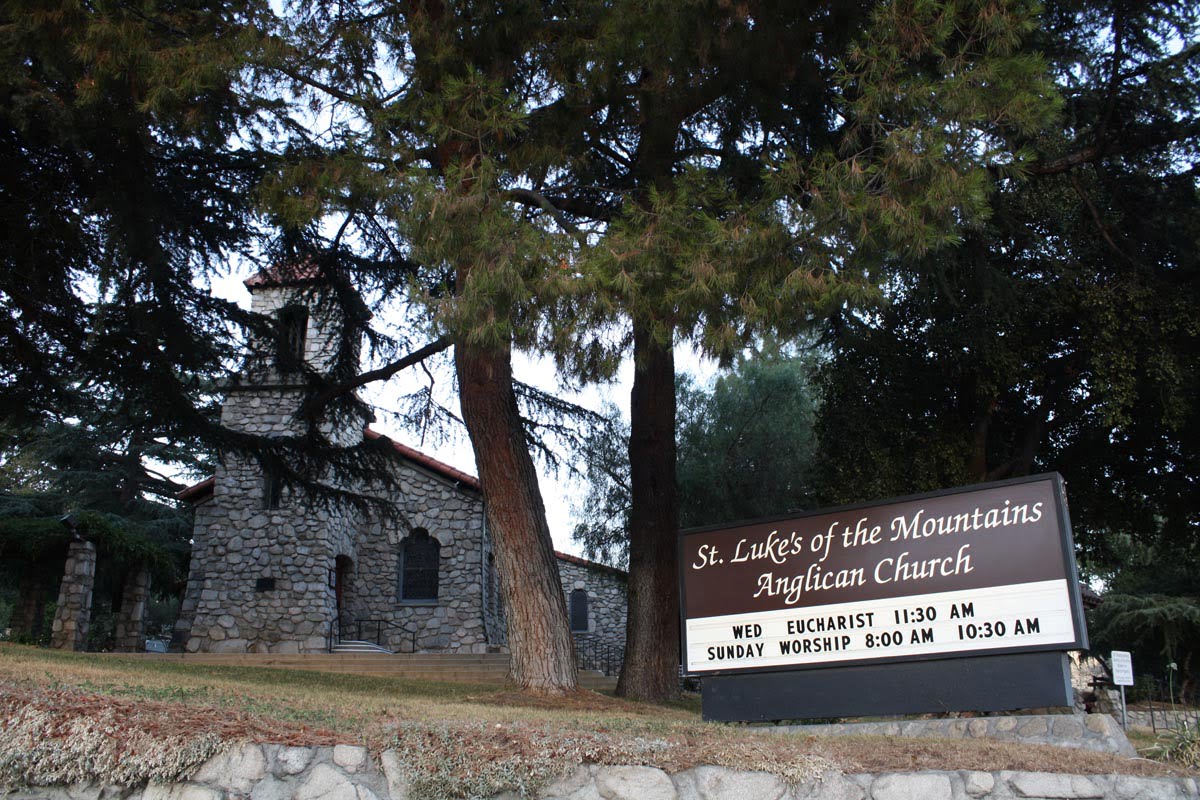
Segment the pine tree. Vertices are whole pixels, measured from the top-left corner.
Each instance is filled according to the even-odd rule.
[[[825,500],[837,504],[1057,469],[1066,477],[1082,564],[1090,573],[1107,577],[1125,561],[1117,544],[1127,535],[1162,552],[1188,553],[1198,527],[1191,499],[1198,464],[1196,338],[1191,309],[1198,303],[1196,241],[1200,223],[1196,176],[1200,64],[1197,10],[1159,2],[1117,9],[1084,3],[1050,3],[1037,43],[1049,61],[1065,104],[1062,119],[1027,143],[1037,157],[1019,182],[997,171],[993,176],[989,220],[967,232],[964,246],[894,264],[890,305],[875,317],[841,316],[831,334],[833,353],[822,380],[826,397],[821,417]],[[836,457],[847,441],[856,442],[854,460]]]
[[[713,3],[683,8],[662,4],[641,15],[618,3],[604,19],[596,53],[574,79],[581,107],[594,109],[583,129],[590,151],[573,162],[575,187],[602,187],[603,237],[579,256],[584,272],[596,276],[599,301],[573,323],[575,335],[624,315],[633,352],[634,384],[631,401],[630,621],[620,695],[659,700],[674,693],[677,654],[661,642],[679,640],[675,540],[679,517],[675,469],[674,344],[688,338],[705,352],[727,361],[760,330],[797,331],[815,316],[876,298],[874,266],[882,253],[920,253],[955,241],[957,223],[973,218],[985,201],[986,169],[1018,170],[1025,156],[1011,137],[1034,134],[1056,109],[1040,59],[1020,46],[1035,24],[1031,4],[1002,5],[891,2],[875,4]],[[597,348],[574,344],[572,352],[591,357]],[[585,376],[592,365],[584,361],[574,365]],[[553,196],[573,197],[565,187]]]

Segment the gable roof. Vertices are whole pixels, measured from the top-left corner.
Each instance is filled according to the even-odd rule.
[[[602,563],[588,560],[580,557],[565,553],[556,550],[555,555],[559,560],[586,568],[594,571],[605,572],[624,578],[628,575],[627,571]]]
[[[320,267],[310,259],[299,263],[277,264],[266,267],[242,282],[249,289],[269,287],[296,286],[316,283],[322,279]]]
[[[213,493],[215,486],[215,476],[209,476],[199,482],[185,488],[176,493],[176,498],[185,502],[198,502]]]
[[[364,437],[368,440],[375,440],[382,439],[389,443],[396,452],[408,460],[431,471],[476,491],[481,491],[481,485],[478,478],[451,466],[413,448],[391,439],[385,435],[366,427],[364,431]]]

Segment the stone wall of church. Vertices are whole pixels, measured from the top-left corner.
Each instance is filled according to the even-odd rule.
[[[588,620],[587,630],[572,631],[582,668],[608,670],[614,658],[619,661],[624,648],[627,607],[627,581],[625,573],[599,565],[589,565],[560,557],[558,562],[561,582],[567,602],[569,616],[571,611],[572,594],[576,589],[587,592]]]
[[[208,503],[204,531],[198,529],[184,611],[192,610],[185,648],[187,652],[324,652],[337,610],[332,577],[337,553],[334,543],[347,538],[345,531],[355,526],[349,511],[305,505],[285,491],[278,509],[264,509],[262,470],[256,462],[229,457],[217,472],[214,499]]]
[[[205,569],[208,563],[208,546],[212,521],[212,515],[215,505],[211,497],[194,506],[194,518],[188,576],[178,618],[175,624],[170,646],[172,653],[184,650],[190,635],[205,578]]]
[[[257,461],[229,454],[216,471],[213,498],[199,507],[188,584],[175,639],[188,652],[321,652],[327,648],[336,615],[335,557],[351,549],[358,516],[349,509],[308,504],[285,487],[276,508],[267,508],[267,484],[263,470]],[[303,393],[297,389],[278,385],[231,387],[222,410],[223,425],[264,437],[298,433],[302,423],[293,418]],[[351,420],[340,425],[338,439],[351,443],[351,430],[361,439],[362,420]]]
[[[284,308],[293,305],[305,307],[309,312],[305,330],[305,361],[309,367],[319,372],[328,372],[336,358],[342,329],[342,313],[333,307],[333,297],[314,287],[271,287],[255,289],[252,294],[253,300],[252,309],[256,313],[274,317]],[[250,369],[261,377],[264,373],[273,371],[273,344],[252,339],[250,345],[253,356]]]
[[[278,503],[269,502],[267,482],[258,461],[229,455],[216,472],[212,497],[197,506],[192,562],[174,644],[188,652],[321,652],[334,638],[365,639],[400,652],[456,651],[481,652],[507,643],[502,595],[479,491],[409,462],[396,466],[399,499],[393,514],[360,512],[308,502],[284,489]],[[256,341],[244,376],[229,386],[221,418],[225,426],[264,437],[301,434],[303,423],[294,417],[306,393],[300,375],[279,372],[275,348]],[[587,591],[588,629],[575,634],[581,655],[605,647],[610,654],[624,646],[625,584],[622,572],[560,558],[563,589],[568,601],[576,589]],[[315,370],[328,370],[339,344],[341,318],[322,309],[318,292],[302,289],[260,285],[252,290],[254,312],[274,316],[291,304],[309,307],[304,344],[304,360]],[[422,528],[438,546],[437,596],[418,599],[404,589],[403,555],[406,541]],[[352,414],[325,424],[325,431],[339,446],[360,443],[366,419]],[[429,580],[427,570],[414,580]]]
[[[485,619],[487,566],[482,500],[476,491],[408,465],[398,467],[397,479],[403,491],[394,516],[374,516],[359,529],[357,553],[343,593],[342,638],[347,639],[362,637],[375,642],[378,633],[381,645],[400,652],[433,652],[442,651],[485,652],[492,641],[489,621]],[[438,596],[436,600],[407,600],[403,597],[401,571],[403,543],[415,528],[424,528],[439,545]]]

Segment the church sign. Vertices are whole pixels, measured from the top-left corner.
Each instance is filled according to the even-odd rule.
[[[714,676],[1078,649],[1087,646],[1062,479],[1054,474],[818,512],[803,516],[684,531],[680,544],[685,669],[691,675]]]

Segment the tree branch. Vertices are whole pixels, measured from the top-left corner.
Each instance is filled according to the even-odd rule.
[[[549,198],[539,192],[528,189],[517,188],[506,191],[506,196],[527,207],[539,208],[551,215],[563,230],[567,232],[583,246],[587,246],[586,236],[575,226]]]
[[[1186,62],[1200,55],[1200,42],[1197,42],[1168,57],[1155,61],[1145,63],[1120,75],[1119,79],[1122,83],[1132,78],[1141,77],[1159,69],[1171,67],[1177,64]]]
[[[388,379],[409,366],[422,362],[427,358],[449,348],[453,343],[453,337],[443,336],[413,352],[382,367],[363,373],[348,381],[327,387],[304,403],[298,415],[312,418],[320,413],[335,399],[351,392],[357,388],[372,382]]]
[[[1112,237],[1107,225],[1103,221],[1098,210],[1075,175],[1071,175],[1070,179],[1072,186],[1087,208],[1094,223],[1105,241],[1117,255],[1136,266],[1138,262],[1127,254],[1120,248]]]

